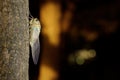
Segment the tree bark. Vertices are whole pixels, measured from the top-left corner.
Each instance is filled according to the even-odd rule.
[[[28,72],[29,54],[29,34],[28,17],[28,0],[0,0],[0,80],[28,80]]]

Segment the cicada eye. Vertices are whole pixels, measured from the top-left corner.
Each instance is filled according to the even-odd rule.
[[[35,21],[39,21],[36,17]]]

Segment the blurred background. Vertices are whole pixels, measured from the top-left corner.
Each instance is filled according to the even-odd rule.
[[[33,64],[31,56],[30,59],[30,71],[29,69],[30,76],[30,80],[37,80],[37,78],[41,72],[40,68],[42,63],[45,64],[55,70],[57,69],[57,73],[55,74],[59,74],[59,78],[48,79],[51,80],[120,80],[120,64],[119,60],[120,48],[119,49],[120,41],[120,35],[119,37],[120,31],[120,1],[118,0],[111,0],[107,1],[103,0],[30,0],[30,6],[29,4],[31,14],[35,17],[39,18],[42,26],[42,31],[40,36],[41,44],[41,53],[39,63],[37,66]],[[49,3],[47,7],[43,8],[48,4],[45,3]],[[48,74],[53,74],[48,71]],[[46,79],[40,79],[43,80],[48,80]],[[47,74],[45,75],[47,78]]]

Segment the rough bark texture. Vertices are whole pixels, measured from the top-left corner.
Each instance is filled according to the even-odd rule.
[[[28,17],[28,0],[0,0],[0,80],[28,80],[28,71],[29,53],[29,34]],[[6,42],[6,46],[5,44]]]

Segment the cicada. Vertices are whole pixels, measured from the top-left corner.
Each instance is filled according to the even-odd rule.
[[[36,18],[32,18],[30,21],[30,44],[32,55],[33,60],[34,64],[37,64],[39,58],[40,50],[40,42],[39,37],[41,28],[40,21]]]

